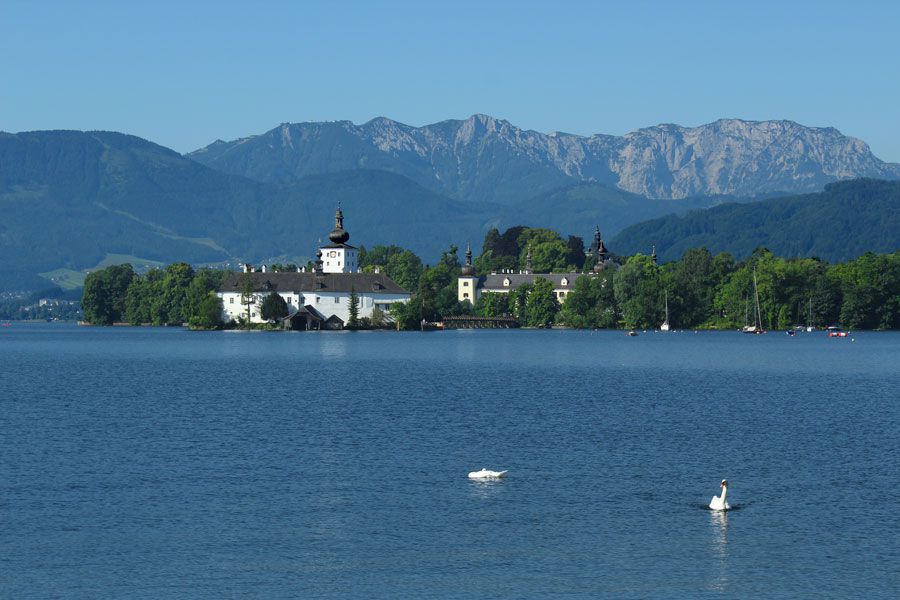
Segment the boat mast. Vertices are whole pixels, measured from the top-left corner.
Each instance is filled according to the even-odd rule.
[[[812,327],[812,309],[811,302],[812,300],[810,295],[809,302],[808,323],[808,327]]]
[[[665,290],[665,323],[668,323],[668,319],[669,315],[668,311],[667,294],[667,290]]]
[[[756,310],[757,326],[762,330],[761,315],[758,291],[757,279],[756,274],[756,270],[754,269],[753,275],[756,306]]]

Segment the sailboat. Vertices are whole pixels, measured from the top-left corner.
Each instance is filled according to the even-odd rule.
[[[665,332],[670,330],[669,319],[668,307],[667,298],[667,289],[665,292],[665,320],[660,327],[660,330]]]
[[[746,325],[740,330],[744,333],[757,334],[763,334],[767,332],[762,327],[757,280],[755,268],[754,270],[753,277],[755,300],[755,321],[754,325]]]

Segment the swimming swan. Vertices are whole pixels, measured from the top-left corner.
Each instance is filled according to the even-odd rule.
[[[720,485],[722,489],[721,496],[714,496],[711,500],[709,507],[712,510],[728,510],[731,508],[726,500],[728,481],[723,479]]]
[[[483,468],[482,470],[470,472],[468,475],[468,478],[473,479],[496,479],[505,477],[508,471],[494,471]]]

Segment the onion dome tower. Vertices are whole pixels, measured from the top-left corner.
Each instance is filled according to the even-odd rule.
[[[344,215],[339,204],[335,214],[335,227],[329,234],[330,243],[320,249],[324,256],[323,273],[354,273],[358,271],[358,249],[346,243],[350,238],[349,232],[344,229],[343,221]]]
[[[343,214],[340,205],[339,205],[335,215],[335,228],[329,233],[329,238],[333,244],[346,244],[350,237],[349,233],[343,227]]]
[[[316,253],[316,259],[314,267],[315,272],[320,273],[323,271],[323,263],[322,256],[323,254],[321,249],[318,249]]]
[[[599,226],[596,226],[593,241],[587,255],[593,259],[593,270],[597,272],[605,268],[605,264],[609,257],[609,253],[603,241]]]
[[[458,302],[467,302],[474,305],[479,295],[478,288],[478,284],[479,280],[472,262],[472,253],[470,243],[467,242],[467,247],[465,255],[465,263],[461,270],[461,274],[458,278]]]
[[[472,263],[472,253],[469,241],[467,243],[467,247],[465,255],[465,263],[461,270],[461,274],[464,276],[475,276],[475,271],[474,267]]]

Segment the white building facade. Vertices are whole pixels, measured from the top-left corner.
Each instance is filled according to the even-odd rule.
[[[223,302],[223,317],[226,322],[249,318],[252,323],[264,323],[260,310],[263,300],[270,294],[279,294],[288,306],[288,323],[297,328],[321,328],[340,329],[350,320],[351,294],[357,295],[358,318],[372,318],[376,311],[386,314],[394,303],[410,301],[410,293],[402,288],[386,275],[378,273],[360,273],[358,269],[358,249],[347,244],[349,233],[343,229],[343,215],[340,207],[336,214],[335,229],[328,235],[331,242],[318,250],[315,270],[311,272],[267,272],[263,270],[232,274],[224,281],[218,293]],[[297,322],[302,322],[303,327],[297,327]]]
[[[483,293],[508,293],[524,284],[533,284],[538,277],[551,282],[554,295],[561,305],[574,287],[575,281],[580,277],[597,277],[606,270],[616,268],[617,264],[611,257],[602,239],[599,228],[597,226],[592,244],[585,254],[592,265],[591,271],[584,273],[577,272],[561,273],[533,273],[530,266],[532,253],[527,253],[527,264],[525,269],[517,272],[496,272],[478,276],[472,263],[472,248],[467,244],[465,259],[458,282],[458,301],[474,304]],[[653,256],[654,262],[656,257],[654,248]]]

